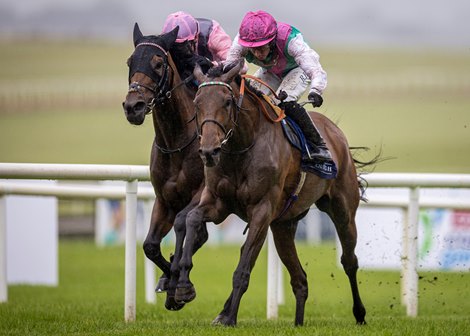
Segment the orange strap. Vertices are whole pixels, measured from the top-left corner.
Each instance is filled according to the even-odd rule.
[[[277,99],[278,97],[273,89],[266,83],[258,78],[254,76],[245,74],[246,75],[241,75],[242,79],[240,87],[240,95],[239,99],[238,106],[241,107],[245,89],[245,78],[253,79],[253,80],[257,81],[268,88],[273,94]],[[264,114],[267,119],[272,122],[279,122],[286,117],[285,116],[284,110],[281,109],[281,113],[278,118],[274,119],[270,116],[263,101],[255,94],[249,90],[247,90],[247,93],[258,101],[258,103],[261,107]]]

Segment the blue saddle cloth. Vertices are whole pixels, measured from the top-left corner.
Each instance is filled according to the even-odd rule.
[[[286,116],[281,122],[282,127],[285,136],[293,147],[299,150],[301,153],[302,158],[308,157],[307,146],[310,153],[314,152],[313,146],[307,142],[303,133],[299,126],[290,118]],[[315,161],[302,159],[301,164],[301,170],[308,172],[313,173],[322,178],[327,179],[334,179],[337,175],[337,168],[335,162],[331,160],[329,161]]]

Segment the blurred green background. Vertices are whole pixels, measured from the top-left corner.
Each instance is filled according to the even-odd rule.
[[[148,164],[153,131],[149,118],[142,126],[132,126],[127,121],[121,106],[127,91],[127,70],[126,61],[133,49],[133,43],[74,40],[62,41],[32,39],[18,41],[0,40],[0,162],[67,163],[128,164]],[[440,53],[434,50],[343,49],[319,46],[315,49],[321,56],[321,62],[328,74],[329,84],[324,96],[326,102],[318,110],[340,125],[348,137],[350,146],[366,146],[372,149],[361,157],[366,160],[381,151],[383,156],[390,158],[377,166],[376,172],[417,172],[470,173],[470,55],[464,52]]]

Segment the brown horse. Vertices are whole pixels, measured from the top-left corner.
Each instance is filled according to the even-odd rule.
[[[300,170],[300,152],[292,147],[285,138],[281,127],[263,116],[261,103],[251,95],[245,96],[240,108],[237,103],[239,96],[239,85],[234,80],[239,72],[241,63],[226,74],[219,73],[207,78],[196,66],[195,76],[201,83],[194,101],[200,135],[200,154],[205,166],[205,185],[200,202],[187,216],[186,240],[180,266],[180,276],[175,297],[177,301],[190,302],[195,296],[195,290],[189,279],[189,273],[192,267],[192,252],[195,242],[194,237],[202,223],[209,221],[220,224],[231,212],[248,222],[248,233],[241,251],[239,263],[233,275],[233,289],[223,309],[213,322],[217,324],[236,325],[240,299],[248,287],[250,275],[270,227],[272,231],[276,248],[281,259],[290,274],[292,287],[296,300],[295,325],[303,325],[305,304],[308,294],[307,278],[297,255],[294,238],[298,220],[305,216],[312,204],[328,214],[334,223],[342,246],[341,262],[349,279],[353,301],[353,313],[358,324],[365,324],[365,309],[360,298],[356,276],[359,263],[354,252],[356,241],[355,215],[360,199],[360,185],[356,172],[355,163],[349,149],[347,140],[341,130],[325,116],[314,112],[309,112],[330,148],[338,170],[337,178],[327,180],[310,173],[306,174],[304,181]],[[288,208],[289,198],[297,193],[298,198]]]
[[[174,225],[176,230],[184,230],[176,237],[184,237],[186,214],[198,203],[200,192],[204,184],[203,165],[198,154],[197,131],[193,116],[194,115],[193,100],[197,87],[191,88],[187,79],[183,81],[179,74],[189,71],[183,67],[190,67],[191,80],[194,64],[185,59],[178,63],[180,67],[176,66],[171,53],[177,34],[178,28],[171,32],[157,36],[143,36],[137,24],[135,24],[133,37],[135,49],[128,61],[129,71],[129,89],[123,106],[127,119],[131,124],[138,125],[143,123],[147,114],[152,113],[155,136],[151,152],[150,169],[151,181],[156,194],[156,198],[151,217],[150,227],[143,246],[146,256],[164,272],[157,286],[156,292],[169,290],[165,305],[167,309],[174,310],[181,309],[185,303],[175,303],[174,298],[175,278],[173,285],[169,280],[171,276],[171,265],[162,255],[160,245],[162,240]],[[194,252],[207,240],[207,231],[204,224],[200,229],[199,240],[195,245]],[[173,266],[176,275],[179,268]],[[183,242],[177,242],[180,246]]]

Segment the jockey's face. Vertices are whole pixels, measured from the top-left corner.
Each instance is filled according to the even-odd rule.
[[[270,48],[271,50],[269,43],[268,44],[261,46],[253,48],[250,48],[250,52],[259,60],[262,61],[266,60],[266,59],[270,52]]]

